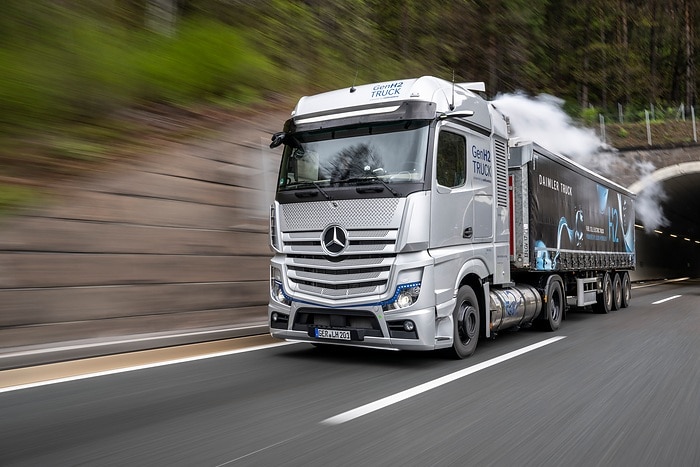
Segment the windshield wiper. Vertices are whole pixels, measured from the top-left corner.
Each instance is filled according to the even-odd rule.
[[[365,182],[369,181],[370,182],[377,181],[380,183],[390,192],[396,197],[401,195],[393,189],[382,179],[375,175],[371,174],[363,177],[355,177],[339,180],[333,180],[332,183],[348,183]]]
[[[304,188],[314,186],[327,200],[331,200],[331,196],[322,188],[318,182],[312,181],[306,181],[302,182],[294,182],[289,184],[285,187],[286,189],[295,188]]]

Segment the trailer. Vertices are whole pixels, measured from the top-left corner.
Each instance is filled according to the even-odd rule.
[[[491,338],[504,329],[536,325],[556,332],[570,307],[588,307],[606,313],[629,305],[631,294],[629,271],[635,267],[634,232],[634,194],[569,159],[532,142],[511,136],[508,119],[483,97],[484,83],[452,83],[432,76],[350,87],[301,99],[281,132],[273,134],[271,147],[284,145],[275,198],[270,210],[270,246],[274,252],[270,270],[269,326],[272,336],[293,341],[404,350],[450,349],[461,359],[474,353],[479,338]]]
[[[516,140],[511,142],[509,169],[511,253],[511,269],[515,282],[532,283],[537,274],[543,275],[541,281],[561,280],[561,287],[566,299],[563,310],[570,306],[583,307],[590,305],[598,312],[605,313],[628,306],[631,298],[631,283],[628,271],[635,268],[634,229],[634,194],[614,183],[563,156],[551,152],[535,144]],[[545,285],[543,297],[547,297]]]

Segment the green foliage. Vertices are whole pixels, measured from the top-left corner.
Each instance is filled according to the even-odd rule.
[[[139,51],[136,66],[142,88],[140,92],[141,98],[149,100],[161,100],[182,103],[226,97],[235,101],[248,102],[266,90],[266,78],[272,77],[275,71],[268,60],[257,52],[243,33],[216,21],[208,19],[196,19],[183,22],[174,38],[150,37],[145,47]]]
[[[22,186],[4,184],[0,184],[0,217],[18,209],[28,206],[36,202],[39,196],[36,190],[28,187]]]
[[[15,125],[27,125],[38,120],[48,120],[52,118],[60,100],[60,94],[56,93],[50,76],[36,59],[32,59],[32,54],[15,50],[0,50],[0,67],[3,71],[0,75],[0,109],[0,127]],[[37,52],[36,56],[41,56]]]
[[[598,123],[599,119],[600,109],[593,107],[589,107],[581,110],[581,114],[580,116],[584,123],[588,125],[594,124]]]
[[[31,38],[23,45],[11,43],[0,49],[0,66],[4,70],[0,77],[0,107],[6,110],[0,115],[0,130],[9,127],[41,128],[48,124],[92,118],[129,103],[135,95],[136,76],[132,63],[131,47],[126,42],[127,38],[124,31],[102,26],[95,22],[59,14],[56,22],[44,33]]]
[[[55,156],[63,159],[87,162],[92,162],[99,161],[104,155],[107,148],[100,144],[91,142],[85,140],[67,139],[62,139],[55,142],[52,147],[52,151]]]
[[[113,110],[132,104],[138,99],[182,103],[225,98],[238,102],[249,102],[271,88],[265,84],[276,72],[266,57],[255,50],[246,34],[210,19],[195,19],[184,21],[175,37],[166,37],[146,31],[131,31],[117,24],[101,24],[90,18],[68,15],[64,10],[55,10],[60,20],[47,29],[41,37],[33,37],[21,46],[10,41],[0,48],[0,109],[0,132],[19,127],[34,130],[65,122],[84,121],[106,115]]]

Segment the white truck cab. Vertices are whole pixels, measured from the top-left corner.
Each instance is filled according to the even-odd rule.
[[[428,76],[346,88],[300,99],[283,131],[272,136],[272,147],[284,145],[275,198],[270,214],[270,242],[272,249],[269,313],[270,334],[277,338],[307,342],[408,350],[453,349],[458,358],[472,354],[480,336],[489,337],[499,329],[543,319],[553,329],[558,328],[566,305],[564,294],[568,281],[550,272],[540,292],[541,276],[517,285],[511,276],[513,255],[511,247],[512,219],[508,170],[509,146],[507,118],[477,93],[484,91],[483,83],[454,83]],[[553,305],[541,306],[552,286],[557,294]]]

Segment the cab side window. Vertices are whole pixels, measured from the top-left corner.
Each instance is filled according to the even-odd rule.
[[[438,139],[436,180],[439,184],[449,188],[453,188],[461,186],[465,183],[466,175],[466,141],[465,137],[457,134],[445,131],[441,131]]]

